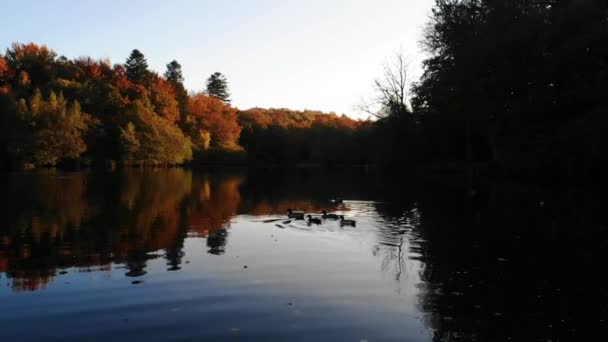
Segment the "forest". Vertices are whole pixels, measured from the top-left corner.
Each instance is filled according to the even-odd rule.
[[[375,83],[377,93],[372,101],[378,105],[367,120],[353,120],[347,116],[321,112],[255,108],[242,110],[231,105],[227,78],[219,72],[208,77],[204,92],[194,93],[185,89],[181,65],[171,60],[162,75],[149,69],[144,55],[135,48],[122,65],[86,57],[71,59],[59,55],[49,47],[32,43],[14,43],[0,57],[1,166],[9,168],[61,165],[170,165],[224,163],[275,165],[309,164],[320,165],[375,165],[392,170],[404,170],[430,166],[477,165],[518,175],[581,177],[600,175],[608,157],[608,140],[601,136],[608,126],[606,89],[608,84],[608,11],[605,1],[540,0],[492,1],[488,0],[437,0],[419,42],[426,52],[422,77],[414,82],[406,82],[407,69],[401,55],[397,56]]]
[[[304,161],[320,161],[338,157],[343,149],[337,142],[331,144],[332,137],[349,137],[365,123],[343,116],[313,111],[294,111],[283,109],[253,109],[241,111],[230,105],[228,82],[221,73],[215,73],[208,78],[205,92],[190,93],[185,89],[181,66],[177,61],[171,61],[162,76],[150,70],[144,55],[135,48],[125,63],[112,65],[109,61],[84,57],[73,60],[60,56],[50,48],[32,43],[13,43],[4,55],[0,55],[0,107],[2,115],[2,159],[5,166],[30,167],[78,164],[82,165],[107,164],[166,166],[200,162],[245,162],[247,154],[253,160],[271,163],[295,161],[292,155]],[[280,146],[286,150],[277,150],[275,146]]]

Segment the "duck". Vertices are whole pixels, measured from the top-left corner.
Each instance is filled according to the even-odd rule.
[[[290,208],[287,210],[287,214],[288,218],[297,219],[295,220],[300,220],[304,219],[304,212],[298,211],[294,211],[294,210]]]
[[[309,214],[308,216],[307,214],[308,222],[308,223],[321,224],[322,222],[322,220],[321,219],[317,217],[313,217]]]
[[[325,211],[324,209],[322,212],[322,218],[327,219],[339,219],[339,215],[338,215],[334,213],[327,213],[326,209]]]
[[[340,225],[343,226],[347,225],[350,226],[356,226],[356,221],[353,219],[345,219],[343,215],[340,215]]]

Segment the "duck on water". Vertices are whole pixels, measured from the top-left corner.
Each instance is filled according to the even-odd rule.
[[[342,215],[339,216],[340,220],[340,225],[343,226],[351,226],[355,227],[356,225],[356,221],[353,219],[344,219],[346,218]]]
[[[301,211],[294,211],[294,210],[290,208],[287,210],[287,214],[288,218],[290,218],[298,220],[303,220],[304,218],[305,213]]]
[[[322,213],[322,218],[327,219],[332,219],[334,220],[339,219],[339,215],[338,215],[334,213],[329,213],[325,210],[323,210]]]
[[[320,218],[316,217],[312,217],[312,215],[308,214],[310,215],[307,215],[309,225],[310,224],[321,224],[322,222],[322,220]]]

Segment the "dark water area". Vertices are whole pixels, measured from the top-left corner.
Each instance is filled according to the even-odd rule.
[[[0,233],[0,341],[25,340],[163,340],[167,338],[200,340],[457,341],[550,341],[601,340],[608,330],[608,287],[604,275],[608,261],[608,220],[602,191],[510,184],[481,183],[472,188],[411,179],[398,181],[362,171],[219,172],[205,173],[179,169],[132,170],[64,173],[52,170],[3,174],[0,181],[2,198]],[[319,214],[323,209],[357,219],[356,227],[342,226],[333,219],[310,225],[303,221],[285,222],[288,208]],[[343,203],[331,203],[336,196],[344,199]]]

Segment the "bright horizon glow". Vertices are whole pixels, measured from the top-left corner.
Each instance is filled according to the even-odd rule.
[[[101,2],[60,0],[51,2],[24,0],[4,4],[3,28],[0,32],[0,47],[3,55],[12,42],[32,42],[49,47],[70,59],[85,56],[110,59],[111,63],[123,63],[133,49],[137,48],[145,55],[151,69],[162,75],[168,63],[175,58],[182,66],[188,91],[201,91],[208,76],[218,70],[228,78],[233,105],[241,109],[254,107],[322,110],[362,119],[368,116],[355,110],[362,98],[371,96],[373,80],[381,75],[383,63],[399,49],[411,60],[411,79],[416,80],[421,72],[422,55],[419,43],[434,0],[326,1],[281,0],[233,1],[123,1],[109,0]]]

